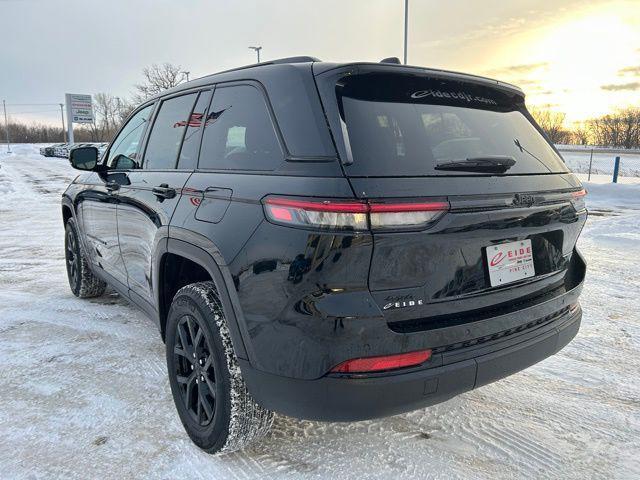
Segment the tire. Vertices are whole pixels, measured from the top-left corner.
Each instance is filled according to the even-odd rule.
[[[65,226],[65,258],[68,278],[70,287],[74,295],[80,298],[87,298],[98,297],[104,294],[106,287],[106,283],[94,275],[87,260],[80,243],[74,219],[70,217]]]
[[[225,315],[213,282],[208,281],[188,285],[180,289],[174,297],[168,315],[166,331],[166,356],[171,390],[178,414],[187,433],[193,442],[206,452],[214,454],[227,453],[240,450],[265,436],[269,431],[273,422],[273,413],[257,404],[250,395],[242,376],[233,347]]]

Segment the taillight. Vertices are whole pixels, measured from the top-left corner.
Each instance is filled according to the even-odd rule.
[[[293,226],[336,229],[361,230],[367,229],[367,215],[368,207],[366,203],[361,202],[334,200],[307,200],[271,197],[264,200],[266,216],[272,221]]]
[[[587,196],[587,192],[583,187],[583,189],[571,193],[571,202],[575,210],[578,212],[585,210],[586,206],[585,199],[586,194]]]
[[[409,367],[420,365],[425,362],[431,357],[432,350],[424,350],[400,354],[381,356],[359,358],[348,360],[339,364],[330,370],[333,373],[358,373],[377,372]]]
[[[370,220],[372,229],[400,228],[400,229],[424,227],[433,222],[445,213],[449,208],[449,203],[442,201],[434,201],[430,202],[408,203],[370,203]]]
[[[359,230],[365,230],[369,228],[376,230],[385,229],[416,229],[423,228],[436,220],[449,210],[449,203],[441,199],[426,201],[397,201],[384,203],[377,201],[350,201],[335,199],[304,199],[273,197],[267,197],[264,201],[266,217],[273,222],[292,226],[317,228]]]

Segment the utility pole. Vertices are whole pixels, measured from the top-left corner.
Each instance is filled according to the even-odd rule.
[[[72,94],[65,94],[65,99],[67,118],[67,127],[68,131],[67,136],[67,140],[70,144],[74,143],[73,121],[72,114],[72,107],[71,109],[72,101]]]
[[[65,124],[64,119],[64,115],[63,110],[64,104],[62,103],[59,104],[60,107],[62,124],[63,138],[64,143],[66,143],[67,142]]]
[[[6,102],[3,98],[3,105],[5,124],[6,137],[7,149],[7,153],[13,153],[11,152],[10,143],[10,137],[8,123],[6,108]]]
[[[120,97],[116,96],[115,98],[116,104],[116,117],[115,121],[116,127],[121,124],[122,120],[121,110],[122,106],[121,105],[121,101]]]
[[[257,63],[260,63],[260,52],[262,48],[262,46],[249,46],[248,48],[253,50],[256,52],[257,56]]]
[[[190,81],[189,80],[189,76],[190,72],[188,71],[184,71],[180,73],[183,73],[186,77],[186,82]]]
[[[406,66],[407,62],[407,51],[408,29],[408,0],[405,0],[404,19],[404,63]]]

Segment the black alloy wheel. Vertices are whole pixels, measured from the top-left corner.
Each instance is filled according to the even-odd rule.
[[[78,253],[79,250],[74,229],[68,228],[66,234],[65,251],[65,255],[67,271],[70,282],[73,285],[77,285],[79,280],[80,270],[80,257]]]
[[[213,349],[205,329],[196,317],[189,315],[184,315],[178,320],[176,341],[173,352],[176,378],[184,405],[193,421],[202,427],[209,425],[214,420],[216,409],[216,375],[214,358],[212,354]]]

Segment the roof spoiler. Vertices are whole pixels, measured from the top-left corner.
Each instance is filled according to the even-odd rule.
[[[289,57],[278,59],[272,60],[264,63],[269,64],[278,64],[297,63],[316,62],[320,62],[321,60],[315,57],[309,56],[295,56],[293,57]]]

